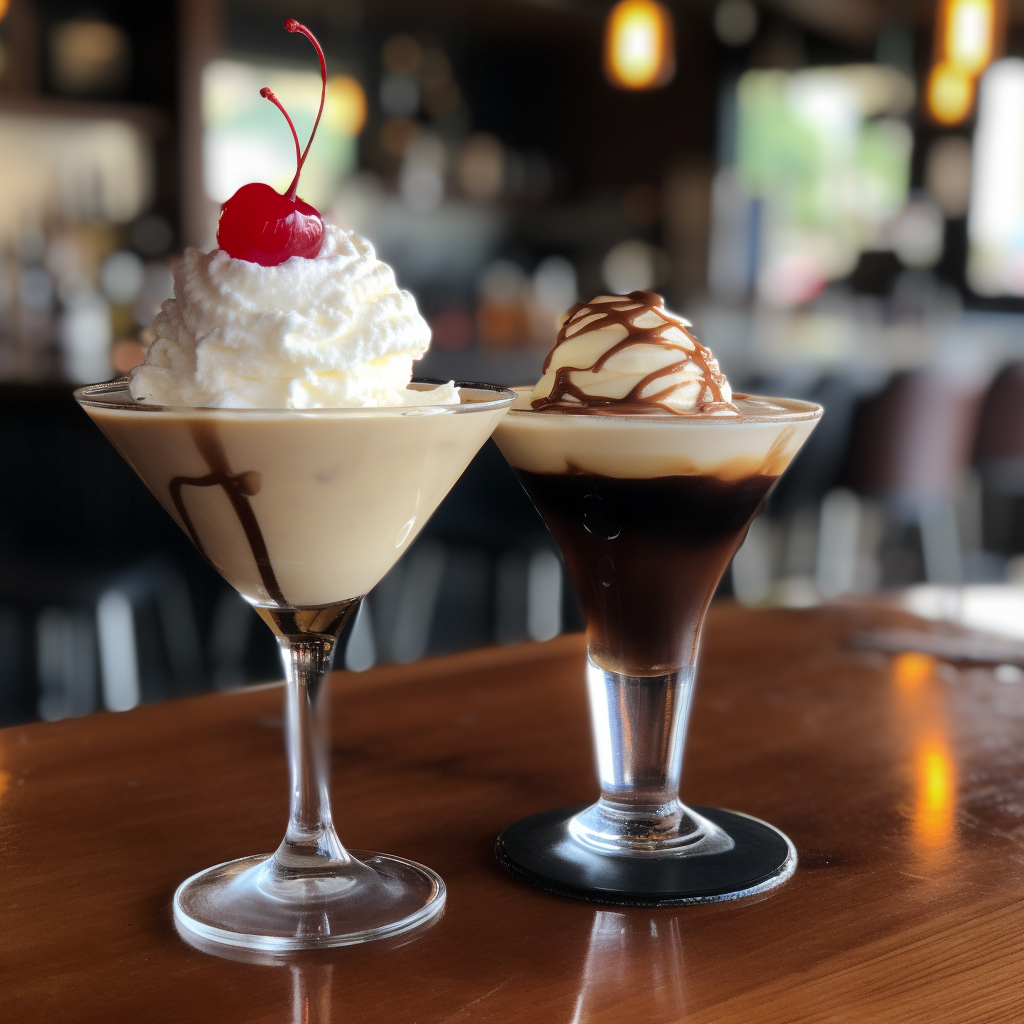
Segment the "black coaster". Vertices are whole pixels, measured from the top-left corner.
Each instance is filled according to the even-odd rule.
[[[549,811],[520,820],[506,829],[496,841],[496,856],[504,866],[537,887],[560,895],[605,903],[645,906],[672,906],[735,899],[771,889],[790,878],[798,862],[795,848],[782,832],[763,821],[741,813],[696,805],[692,809],[720,827],[734,840],[734,848],[724,853],[685,857],[623,857],[590,850],[568,835],[568,820],[589,805],[583,804]]]

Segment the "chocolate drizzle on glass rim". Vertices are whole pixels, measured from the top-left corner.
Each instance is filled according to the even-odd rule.
[[[623,296],[599,296],[591,302],[577,304],[570,309],[542,369],[546,375],[555,353],[564,343],[617,325],[626,331],[626,337],[611,346],[589,366],[565,366],[557,369],[550,394],[531,402],[534,410],[557,413],[582,413],[602,415],[670,414],[680,416],[695,415],[734,416],[740,413],[725,396],[727,382],[710,350],[697,339],[686,322],[666,311],[663,297],[651,291],[638,290]],[[619,398],[587,393],[573,381],[573,374],[601,371],[614,356],[635,345],[650,345],[679,352],[679,358],[647,374],[625,395]],[[667,403],[675,393],[699,382],[702,390],[692,409],[681,409]]]

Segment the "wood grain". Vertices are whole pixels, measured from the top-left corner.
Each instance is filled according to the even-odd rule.
[[[797,846],[801,862],[794,880],[763,900],[661,911],[604,907],[547,896],[505,875],[492,858],[493,839],[502,827],[521,816],[595,796],[579,636],[333,677],[333,796],[339,831],[347,845],[411,856],[440,871],[448,886],[449,903],[442,921],[409,943],[307,954],[278,967],[233,961],[200,953],[177,938],[169,902],[178,881],[211,863],[274,848],[284,828],[286,799],[279,687],[0,731],[0,1021],[187,1021],[426,1024],[624,1022],[710,1024],[1005,1023],[1024,1018],[1024,684],[1001,683],[990,671],[903,661],[846,646],[848,633],[913,622],[895,611],[872,605],[758,613],[722,604],[710,617],[684,772],[684,798],[748,811],[785,829]]]

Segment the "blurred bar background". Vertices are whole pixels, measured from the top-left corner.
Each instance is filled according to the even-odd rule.
[[[325,45],[330,81],[324,121],[303,176],[303,196],[336,222],[368,236],[418,300],[435,336],[421,376],[532,384],[566,307],[599,292],[655,288],[694,323],[738,389],[810,398],[825,403],[827,416],[751,531],[721,589],[747,604],[807,605],[844,595],[915,586],[921,608],[945,586],[1020,601],[1024,564],[1024,5],[1006,0],[622,0],[434,0],[153,0],[0,0],[0,724],[118,709],[206,688],[229,688],[279,675],[274,645],[244,602],[217,577],[73,403],[72,387],[122,374],[142,360],[183,246],[212,247],[219,205],[247,180],[287,186],[294,154],[283,120],[258,94],[269,84],[307,135],[319,104],[319,77],[306,43],[280,30],[282,17],[304,20]],[[493,445],[486,446],[408,554],[366,601],[343,656],[352,670],[468,647],[550,637],[583,624],[553,543]],[[986,611],[980,624],[1024,637],[1024,618]]]

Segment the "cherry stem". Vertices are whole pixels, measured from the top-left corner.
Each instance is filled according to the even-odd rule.
[[[309,39],[316,51],[319,59],[322,81],[321,99],[317,116],[310,136],[306,146],[298,160],[298,164],[295,176],[286,194],[287,199],[295,199],[300,174],[314,138],[322,115],[325,103],[327,83],[327,75],[325,57],[321,46],[310,30],[293,18],[284,19],[283,26],[289,33],[301,33]],[[296,144],[298,149],[297,137]]]
[[[300,145],[295,127],[288,113],[280,101],[269,87],[263,87],[260,92],[261,96],[274,104],[281,112],[285,118],[292,133],[296,152],[297,169],[296,174],[290,189],[290,198],[294,198],[294,194],[297,183],[299,171],[301,170],[302,160]]]

